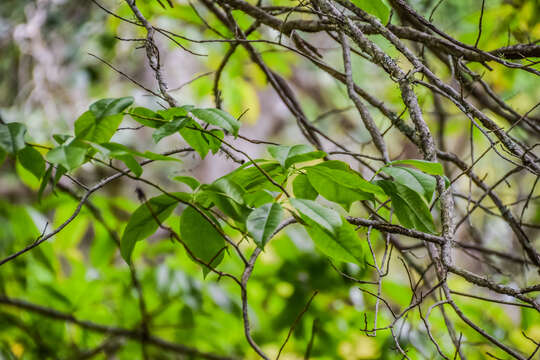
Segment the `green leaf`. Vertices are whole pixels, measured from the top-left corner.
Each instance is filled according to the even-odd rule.
[[[243,197],[245,190],[237,183],[230,179],[224,178],[220,178],[210,185],[210,188],[220,193],[236,202],[240,204],[244,203]]]
[[[211,223],[196,210],[191,207],[187,207],[183,212],[180,218],[180,236],[182,240],[195,257],[214,268],[220,264],[224,256],[225,241],[221,234],[213,227]],[[201,265],[205,276],[211,271],[208,267]]]
[[[342,220],[339,214],[335,211],[329,208],[323,206],[311,200],[291,198],[290,201],[294,208],[300,212],[301,214],[310,219],[321,226],[332,234],[335,235],[342,224]]]
[[[308,176],[304,174],[298,174],[293,181],[293,192],[295,197],[305,199],[314,200],[317,198],[318,194],[317,190],[312,186],[308,179]]]
[[[204,192],[207,197],[224,213],[236,221],[243,223],[248,215],[249,215],[250,209],[245,206],[243,197],[246,191],[238,184],[231,179],[223,177],[217,180],[210,185],[205,187]]]
[[[136,242],[144,239],[150,236],[158,229],[159,225],[165,221],[171,214],[178,204],[178,200],[165,194],[150,199],[146,202],[140,205],[132,214],[124,231],[121,241],[121,254],[123,258],[128,264],[131,263],[131,256]],[[179,193],[174,193],[175,196]]]
[[[313,160],[323,158],[326,154],[322,151],[315,151],[311,146],[303,144],[289,146],[273,145],[268,147],[268,151],[273,158],[275,159],[286,169],[294,164]]]
[[[122,160],[121,157],[128,155],[137,156],[156,161],[173,161],[182,162],[181,160],[173,157],[154,153],[149,151],[142,153],[132,149],[122,144],[111,142],[107,143],[97,144],[91,144],[94,148],[106,156]]]
[[[53,134],[52,136],[55,141],[60,145],[64,144],[67,141],[74,136],[66,134]]]
[[[436,231],[432,216],[426,203],[418,193],[408,187],[396,182],[387,180],[376,181],[391,199],[394,211],[400,222],[404,227],[417,229],[424,232],[435,233]]]
[[[39,180],[45,171],[45,162],[43,157],[39,151],[30,146],[26,146],[17,153],[17,157],[20,163],[23,167],[29,171]]]
[[[330,233],[318,223],[309,218],[304,218],[306,224],[305,228],[319,250],[329,257],[338,261],[350,262],[358,264],[362,269],[364,265],[364,254],[360,239],[356,233],[355,228],[344,219],[340,218],[341,222],[340,226],[336,228],[334,233]]]
[[[275,197],[271,194],[270,194],[268,190],[258,190],[253,192],[245,193],[243,197],[246,205],[249,207],[259,207],[267,203],[273,202]]]
[[[189,120],[186,118],[177,118],[170,121],[157,128],[152,135],[154,142],[157,143],[163,138],[174,134],[184,127]]]
[[[140,177],[141,176],[143,172],[143,168],[142,167],[134,157],[135,156],[128,154],[124,154],[126,155],[118,155],[114,157],[121,161],[133,172],[136,177]]]
[[[278,227],[281,221],[283,213],[283,209],[279,203],[273,203],[269,204],[266,204],[252,211],[246,221],[246,226],[249,233],[253,238],[256,244],[262,249]]]
[[[303,168],[308,172],[314,170],[329,177],[332,177],[336,183],[349,188],[372,194],[383,194],[382,189],[378,186],[365,180],[359,173],[351,169],[348,164],[340,161],[332,160],[334,161],[326,161],[311,167]]]
[[[188,176],[175,176],[170,179],[181,182],[187,185],[193,190],[197,189],[200,185],[200,182],[196,179],[192,177]]]
[[[2,165],[5,160],[7,156],[7,152],[2,148],[0,146],[0,166]]]
[[[51,164],[45,172],[42,178],[38,192],[38,201],[41,201],[42,196],[44,191],[46,187],[50,181],[52,176],[52,172],[54,167]]]
[[[309,167],[303,168],[306,172],[310,185],[314,188],[316,192],[324,197],[341,205],[347,210],[353,202],[361,200],[369,200],[374,198],[374,194],[384,194],[381,188],[363,179],[360,174],[350,169],[347,164],[337,161],[328,161]]]
[[[195,107],[191,105],[184,105],[180,107],[176,107],[168,108],[164,110],[159,110],[158,109],[157,114],[164,119],[169,120],[173,120],[178,118],[185,117],[187,116],[189,111],[190,111]]]
[[[64,144],[52,149],[46,154],[46,158],[49,162],[63,166],[67,171],[72,170],[82,165],[85,161],[85,156],[88,149],[85,144],[77,141],[74,141],[68,144]]]
[[[142,125],[153,128],[158,128],[167,122],[162,116],[155,112],[149,109],[142,107],[136,107],[129,112],[129,114],[134,120]]]
[[[103,99],[96,102],[91,105],[89,110],[82,114],[75,122],[75,134],[78,138],[100,143],[109,141],[114,134],[123,119],[122,111],[133,103],[133,97],[125,97],[117,99]]]
[[[208,142],[202,131],[196,130],[195,129],[203,129],[195,120],[190,119],[179,131],[181,135],[188,144],[200,155],[203,160],[208,153],[210,149],[210,147]]]
[[[238,133],[240,125],[239,121],[231,115],[224,111],[219,109],[211,108],[205,109],[194,109],[190,111],[196,118],[212,125],[220,127],[236,136]]]
[[[237,168],[237,169],[225,176],[238,184],[248,191],[251,192],[257,190],[267,189],[273,191],[281,191],[280,189],[270,182],[266,176],[261,171],[261,169],[276,182],[279,183],[283,182],[285,178],[285,174],[283,169],[278,162],[267,160],[255,160],[259,168],[255,167],[253,163],[249,162]]]
[[[224,137],[224,132],[220,130],[217,129],[213,129],[209,132],[213,135],[207,134],[203,134],[206,139],[208,143],[208,145],[213,154],[216,154],[217,152],[220,148]]]
[[[441,164],[437,162],[431,162],[423,160],[411,159],[404,160],[399,160],[393,161],[388,165],[410,165],[428,174],[435,175],[444,175],[444,170]]]
[[[353,4],[368,13],[380,19],[383,25],[386,25],[389,19],[390,14],[390,10],[388,6],[381,0],[351,0]]]
[[[16,122],[5,124],[0,124],[0,147],[5,151],[10,154],[15,154],[26,146],[24,140],[24,136],[27,131],[26,127],[24,124]]]
[[[117,98],[108,98],[99,100],[91,105],[89,108],[96,118],[96,120],[100,120],[106,118],[110,116],[119,114],[123,112],[127,108],[132,105],[134,100],[130,95],[129,97]]]
[[[381,170],[391,176],[395,181],[410,188],[424,197],[428,203],[432,200],[436,185],[436,179],[432,176],[411,168],[397,167],[386,167]]]

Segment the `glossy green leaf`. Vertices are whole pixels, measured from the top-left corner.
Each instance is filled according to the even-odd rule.
[[[72,135],[64,134],[53,134],[52,136],[55,141],[60,145],[64,144],[66,142],[73,137]]]
[[[158,128],[167,122],[162,116],[155,112],[149,109],[142,107],[136,107],[129,112],[129,114],[134,120],[142,125],[153,128]]]
[[[112,142],[97,144],[92,144],[92,146],[106,156],[122,160],[121,157],[128,155],[137,156],[156,161],[171,161],[182,162],[180,159],[170,156],[163,155],[154,153],[149,151],[142,153],[132,149],[122,144]]]
[[[267,203],[273,202],[275,197],[271,194],[270,194],[268,190],[258,190],[253,192],[245,193],[243,197],[245,204],[249,207],[259,207]]]
[[[210,147],[208,142],[205,137],[203,132],[195,129],[203,129],[195,120],[190,119],[179,131],[181,135],[188,144],[190,146],[199,154],[202,159],[209,153]]]
[[[366,12],[380,19],[383,25],[386,25],[389,19],[390,13],[390,8],[381,0],[350,0],[353,4]]]
[[[408,187],[396,182],[387,180],[381,180],[376,182],[381,186],[391,199],[393,209],[400,222],[404,227],[416,229],[425,232],[434,233],[436,232],[434,222],[432,216],[426,203],[418,193]]]
[[[90,110],[82,114],[75,122],[75,134],[78,138],[100,143],[109,141],[122,121],[123,117],[122,112],[133,103],[133,97],[126,97],[115,99],[103,99],[96,102],[90,106]]]
[[[355,228],[344,219],[340,217],[341,225],[335,228],[334,232],[330,233],[317,222],[310,218],[303,218],[306,223],[305,228],[319,250],[329,257],[335,260],[355,263],[362,267],[364,266],[364,254],[360,239],[356,233]]]
[[[171,214],[178,204],[178,200],[166,194],[149,199],[147,202],[140,205],[133,213],[130,218],[122,236],[121,243],[121,254],[123,258],[127,263],[131,263],[131,255],[135,246],[136,242],[144,239],[150,236],[158,229],[159,225],[165,221]],[[174,193],[175,196],[180,194]]]
[[[224,132],[220,130],[216,129],[212,129],[211,131],[210,129],[210,134],[204,133],[206,134],[203,134],[206,139],[208,143],[209,149],[213,152],[211,153],[216,154],[219,150],[221,146],[223,138],[224,138]]]
[[[254,166],[252,162],[246,163],[224,177],[231,179],[248,191],[252,191],[266,189],[273,191],[282,191],[273,184],[272,184],[262,171],[263,171],[276,182],[279,183],[283,182],[285,178],[285,174],[283,169],[278,162],[266,160],[256,160],[258,167]]]
[[[386,167],[381,170],[386,174],[391,175],[394,180],[399,183],[410,188],[424,197],[428,203],[432,200],[436,185],[436,179],[432,176],[424,173],[412,168],[398,167]]]
[[[204,192],[211,202],[215,204],[221,211],[233,219],[238,222],[243,223],[250,212],[250,209],[245,205],[243,197],[246,191],[238,184],[234,181],[228,178],[220,178],[210,185],[205,187]]]
[[[207,219],[196,210],[191,207],[187,207],[183,212],[180,218],[180,236],[182,240],[190,250],[195,257],[213,268],[217,267],[223,259],[224,255],[225,240],[222,236],[212,225]],[[205,276],[211,271],[207,266],[201,265]]]
[[[142,167],[134,157],[134,156],[130,154],[126,154],[124,155],[119,155],[115,156],[115,158],[121,161],[133,172],[135,176],[139,177],[141,176],[143,172],[143,168]]]
[[[341,170],[331,169],[324,167],[315,166],[306,169],[308,178],[310,183],[317,192],[328,200],[344,205],[346,211],[354,201],[363,200],[368,200],[374,198],[373,194],[381,191],[377,186],[372,184],[361,178],[358,174]]]
[[[96,120],[100,120],[110,116],[119,114],[123,112],[127,108],[132,105],[134,100],[130,95],[129,97],[117,98],[108,98],[99,100],[94,103],[90,105],[89,110],[96,116]]]
[[[191,105],[183,105],[185,106],[168,108],[163,110],[159,110],[158,109],[157,114],[164,119],[169,120],[173,120],[178,118],[185,117],[187,116],[189,111],[190,111],[195,107]]]
[[[252,211],[246,221],[246,226],[249,233],[253,238],[256,244],[261,248],[263,248],[274,233],[281,221],[283,213],[283,209],[279,203],[268,203]]]
[[[317,198],[318,194],[317,190],[313,187],[309,181],[307,174],[298,174],[293,181],[293,192],[295,197],[304,199],[313,200]]]
[[[291,198],[290,201],[294,208],[300,212],[303,215],[318,224],[331,233],[335,235],[342,224],[342,220],[339,214],[335,211],[329,208],[319,204],[311,200]]]
[[[239,121],[231,115],[224,111],[219,109],[213,108],[202,109],[192,109],[191,112],[196,118],[205,122],[219,127],[231,133],[236,136],[238,133],[240,125]]]
[[[17,157],[19,161],[22,166],[33,174],[36,178],[40,179],[45,171],[45,161],[43,157],[39,151],[30,146],[26,146],[17,153]]]
[[[52,149],[46,154],[46,158],[49,162],[63,166],[67,171],[72,170],[82,165],[85,161],[85,156],[88,148],[84,144],[74,141],[68,144],[64,144]]]
[[[275,145],[268,146],[268,151],[273,158],[275,159],[286,169],[294,164],[313,160],[323,158],[326,154],[322,151],[315,151],[311,146],[303,144],[298,145],[288,146]]]
[[[27,131],[26,127],[23,123],[13,122],[12,123],[0,124],[0,147],[5,151],[10,154],[15,154],[26,146],[25,144],[24,137]]]
[[[444,175],[444,170],[441,164],[437,162],[431,162],[423,160],[413,159],[408,159],[404,160],[397,160],[390,163],[390,165],[408,165],[413,166],[419,170],[428,174],[435,175]]]
[[[177,132],[183,127],[184,127],[189,120],[186,118],[177,118],[170,121],[157,128],[152,135],[152,137],[155,143],[158,143],[160,140]]]
[[[200,182],[196,179],[192,177],[188,176],[175,176],[170,179],[186,184],[187,185],[193,190],[197,189],[200,185]]]
[[[38,201],[41,201],[42,196],[44,191],[46,187],[50,181],[52,176],[53,167],[54,166],[50,165],[49,166],[45,172],[41,180],[40,186],[38,192]]]

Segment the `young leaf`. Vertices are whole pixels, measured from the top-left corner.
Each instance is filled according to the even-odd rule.
[[[322,151],[314,151],[312,147],[304,144],[297,145],[289,146],[273,145],[268,147],[268,151],[273,158],[275,159],[286,169],[293,165],[293,164],[323,158],[326,154]]]
[[[186,125],[189,120],[186,118],[177,118],[170,121],[157,128],[152,135],[154,142],[157,143],[162,139],[177,132]]]
[[[279,225],[281,221],[283,213],[283,209],[279,203],[268,203],[252,211],[246,221],[246,226],[248,231],[256,243],[262,250]]]
[[[153,198],[140,205],[131,216],[125,229],[121,241],[121,254],[123,258],[127,263],[131,263],[131,256],[136,242],[144,239],[150,236],[158,229],[159,225],[169,217],[178,204],[178,201],[172,197],[165,194]],[[175,196],[180,194],[174,193]]]
[[[25,125],[21,123],[15,122],[5,124],[0,124],[0,147],[5,151],[10,154],[15,154],[26,146],[24,140],[24,136],[27,130]]]
[[[424,232],[435,233],[436,231],[432,216],[426,203],[421,197],[422,196],[408,187],[396,182],[387,180],[381,180],[377,182],[391,198],[393,208],[397,217],[402,225],[408,228],[413,228]]]
[[[191,207],[187,207],[183,212],[180,218],[180,236],[182,240],[195,257],[207,264],[213,268],[217,267],[221,262],[224,256],[225,241],[221,234],[213,227],[211,223],[197,211]],[[202,265],[204,277],[211,271],[207,266]]]
[[[389,19],[390,14],[390,10],[388,6],[381,0],[351,0],[357,7],[374,16],[380,19],[383,25],[386,25]]]
[[[39,180],[45,171],[45,162],[40,152],[30,146],[26,146],[17,153],[17,157],[20,163],[23,167],[29,171]]]
[[[306,224],[305,228],[319,250],[331,258],[340,261],[356,263],[362,268],[364,265],[364,255],[362,246],[359,238],[353,226],[344,219],[340,218],[341,222],[340,226],[336,228],[334,233],[330,233],[318,223],[310,218],[304,218]]]
[[[201,109],[192,109],[191,112],[196,118],[212,125],[220,127],[236,136],[238,132],[240,125],[239,121],[231,115],[226,112],[222,110],[213,108]]]
[[[335,235],[342,224],[342,220],[339,214],[335,211],[329,208],[323,206],[311,200],[300,199],[292,198],[290,201],[294,208],[300,212],[301,214],[310,219],[321,226],[332,234]]]
[[[295,177],[293,184],[293,192],[295,197],[304,199],[313,200],[317,198],[318,194],[317,190],[312,186],[308,179],[308,176],[304,174],[300,174]]]
[[[441,164],[437,162],[431,162],[423,160],[413,159],[408,159],[404,160],[400,160],[392,161],[389,165],[410,165],[428,174],[435,175],[444,175],[444,170]]]
[[[188,176],[175,176],[170,179],[181,182],[189,186],[192,190],[196,190],[200,185],[200,182],[196,179],[192,177]]]
[[[123,116],[122,111],[133,103],[133,97],[125,97],[117,99],[103,99],[96,102],[91,105],[89,110],[82,114],[75,122],[75,134],[78,138],[100,143],[109,141],[122,121]]]
[[[419,171],[415,169],[402,167],[385,167],[381,170],[391,176],[395,181],[409,188],[422,195],[429,204],[431,200],[436,187],[436,181],[434,177]]]
[[[64,144],[50,150],[46,155],[46,159],[51,163],[60,165],[68,171],[77,168],[85,162],[85,156],[87,151],[87,147],[84,144],[77,141],[74,141],[68,144]]]

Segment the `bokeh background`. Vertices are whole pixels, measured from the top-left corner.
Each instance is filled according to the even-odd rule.
[[[134,39],[144,37],[144,31],[105,12],[92,1],[42,0],[1,0],[0,5],[0,115],[4,122],[16,121],[26,123],[34,143],[52,144],[52,135],[71,132],[75,119],[99,98],[133,96],[137,105],[158,109],[163,105],[112,67],[154,90],[155,78],[148,67],[145,52]],[[281,359],[300,359],[315,328],[314,359],[394,359],[393,339],[382,331],[376,338],[363,335],[364,315],[375,302],[338,274],[314,248],[306,233],[293,226],[281,235],[263,255],[250,283],[254,338],[271,354],[276,354],[291,324],[316,289],[321,290],[309,311],[302,319]],[[51,241],[0,269],[0,292],[72,313],[79,318],[130,328],[140,323],[136,294],[131,287],[129,274],[106,230],[85,211]],[[199,268],[160,232],[136,248],[135,256],[148,306],[154,313],[151,329],[162,337],[218,353],[234,353],[254,359],[244,339],[237,288],[225,280],[203,279]],[[356,152],[376,155],[369,136],[347,97],[346,88],[291,51],[266,44],[254,44],[270,67],[288,80],[308,117],[319,129]],[[221,74],[223,108],[235,116],[242,115],[242,136],[288,144],[305,143],[293,117],[240,46]],[[49,194],[38,204],[35,193],[39,182],[13,161],[7,160],[0,168],[0,253],[2,258],[32,241],[45,227],[55,228],[70,215],[77,202],[60,192]],[[86,331],[64,323],[0,306],[0,358],[44,359],[49,358],[73,359],[107,340],[107,336]],[[182,104],[214,106],[212,87],[216,70],[230,45],[223,43],[199,43],[177,40],[188,52],[162,36],[156,36],[166,79],[173,96]],[[483,34],[478,46],[486,50],[540,39],[540,8],[538,0],[490,0],[485,3]],[[526,352],[535,347],[521,335],[521,330],[540,341],[540,317],[531,310],[463,299],[461,304],[471,318],[482,322],[487,330]],[[158,1],[138,1],[139,8],[153,24],[193,39],[217,39],[217,35],[199,19],[194,8],[218,31],[227,31],[198,4],[174,0],[174,8],[162,8]],[[518,113],[525,113],[540,100],[540,83],[534,75],[494,65],[491,72],[477,64],[472,66]],[[182,165],[156,164],[147,168],[144,175],[175,191],[184,189],[169,179],[174,175],[190,175],[208,183],[238,166],[223,153],[203,160],[194,154],[184,156]],[[473,44],[477,35],[481,1],[446,0],[433,13],[433,22],[460,41]],[[138,205],[133,181],[125,179],[108,186],[93,197],[111,227],[121,233],[131,211]],[[474,155],[479,156],[489,145],[478,131],[471,132],[468,118],[446,103],[445,147],[470,162],[472,135]],[[404,108],[397,87],[376,67],[358,57],[353,60],[355,82],[400,113]],[[482,244],[495,250],[521,255],[508,226],[497,216],[477,210],[470,221],[483,234]],[[113,140],[140,150],[159,152],[182,146],[181,137],[169,137],[155,146],[149,129],[118,131]],[[411,358],[437,357],[416,314],[401,325],[402,341],[411,345]],[[384,283],[383,291],[396,309],[405,307],[412,298],[406,275],[397,257],[391,262],[394,270]],[[501,198],[508,204],[528,196],[537,179],[531,174],[519,174],[499,188]],[[512,168],[492,151],[475,166],[478,174],[490,185]],[[539,190],[533,189],[533,199],[523,211],[523,202],[517,202],[512,209],[522,215],[531,239],[537,239],[540,221]],[[521,286],[537,279],[539,275],[518,265],[492,259],[494,266],[503,270],[498,279]],[[417,158],[420,154],[395,130],[391,128],[386,136],[391,158]],[[341,49],[328,37],[307,34],[307,38],[319,46],[327,62],[341,68]],[[101,358],[133,359],[141,355],[137,341],[119,340],[120,344]],[[434,134],[439,130],[432,98],[424,88],[417,89],[427,120]],[[84,183],[93,183],[110,173],[106,169],[87,164],[76,175]],[[455,186],[461,216],[466,212],[469,183],[464,176]],[[118,15],[133,19],[128,7],[120,0],[100,0],[100,4]],[[461,251],[457,262],[480,274],[490,267]],[[450,349],[442,317],[434,313],[431,319],[434,334]],[[268,156],[265,146],[237,140],[236,144],[255,158]],[[480,349],[498,354],[482,338],[459,324],[469,343],[480,342]],[[413,6],[428,18],[437,1],[413,0]],[[406,67],[406,62],[382,39],[373,39]],[[372,108],[373,117],[381,129],[390,128],[390,122]],[[475,292],[471,285],[454,278],[452,286],[464,292]],[[449,69],[428,57],[445,80],[451,81]],[[512,135],[530,142],[538,141],[517,127]],[[348,273],[369,279],[369,270],[343,268]],[[153,349],[152,359],[182,358]],[[223,262],[227,271],[240,271],[241,263]],[[246,28],[252,20],[235,12],[239,23]],[[291,6],[295,1],[273,0],[268,4]],[[458,240],[473,241],[466,231],[459,231]],[[131,128],[138,124],[127,117],[122,126]],[[389,314],[381,313],[380,324],[391,320]],[[373,173],[364,167],[358,168],[368,179]],[[471,352],[470,359],[482,359],[483,353]],[[486,112],[502,125],[507,124],[494,113]],[[482,203],[486,209],[494,209],[488,198]],[[278,33],[266,33],[266,37],[278,40]],[[414,256],[426,256],[420,249],[412,251]],[[327,152],[338,148],[325,142]],[[459,173],[448,167],[449,178]],[[530,115],[540,118],[538,109]]]

